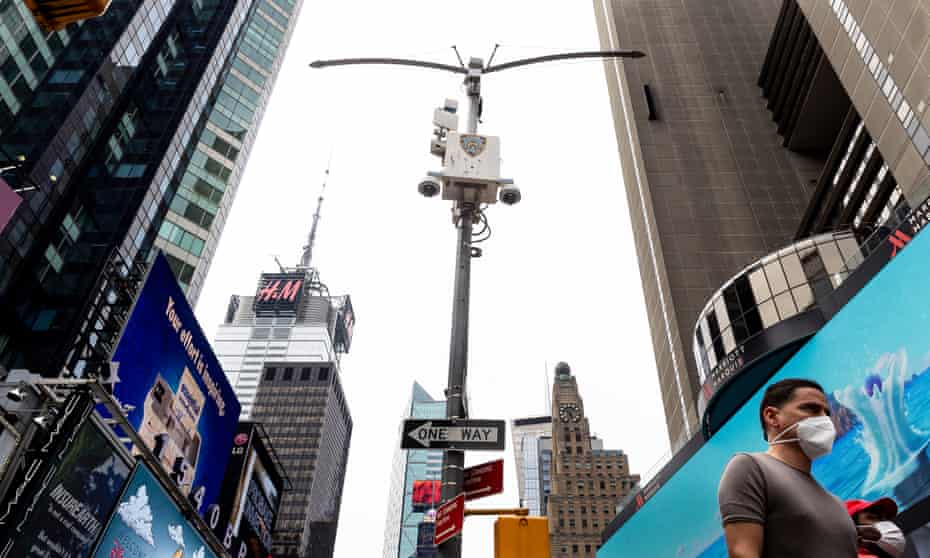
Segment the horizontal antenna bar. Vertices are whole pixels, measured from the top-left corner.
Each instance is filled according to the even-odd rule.
[[[537,63],[573,59],[596,58],[641,58],[646,56],[644,52],[632,50],[634,51],[593,51],[555,54],[523,59],[488,67],[484,69],[483,73],[489,73]]]
[[[310,67],[315,69],[333,66],[350,65],[376,64],[383,65],[395,65],[419,67],[447,71],[460,74],[464,74],[468,71],[466,68],[431,62],[407,59],[387,58],[352,58],[349,59],[318,60],[310,63]]]

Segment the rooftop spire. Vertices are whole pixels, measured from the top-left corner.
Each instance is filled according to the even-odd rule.
[[[321,213],[321,209],[324,198],[323,196],[329,177],[332,154],[330,154],[330,161],[328,162],[324,177],[324,180],[320,194],[315,214],[313,216],[313,220],[307,243],[303,248],[303,253],[301,259],[300,267],[305,269],[310,268],[312,253],[315,242],[317,229]]]

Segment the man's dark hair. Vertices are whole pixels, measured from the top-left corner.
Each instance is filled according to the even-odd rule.
[[[766,390],[760,405],[759,416],[764,440],[768,440],[763,412],[768,407],[775,407],[780,409],[793,398],[796,390],[800,388],[813,388],[825,394],[823,387],[817,382],[810,380],[798,378],[793,378],[780,381],[770,385]]]

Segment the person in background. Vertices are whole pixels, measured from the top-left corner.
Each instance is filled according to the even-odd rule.
[[[842,502],[822,487],[810,473],[812,461],[830,452],[836,435],[835,428],[829,416],[830,410],[823,388],[815,382],[804,379],[788,379],[774,383],[766,389],[760,407],[760,420],[764,438],[770,445],[765,453],[738,453],[729,462],[720,481],[718,498],[729,558],[857,558],[857,530]]]
[[[881,498],[872,502],[857,499],[845,501],[847,511],[857,527],[858,533],[858,556],[862,558],[901,558],[904,553],[906,542],[903,532],[892,520],[897,516],[898,510],[896,503],[891,498]]]

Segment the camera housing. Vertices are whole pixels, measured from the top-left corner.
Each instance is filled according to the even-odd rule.
[[[439,194],[441,190],[441,186],[438,180],[432,177],[428,176],[421,180],[418,186],[418,192],[425,197],[433,197]]]
[[[506,205],[514,205],[520,202],[522,198],[521,190],[511,183],[500,188],[499,193],[499,200]]]

